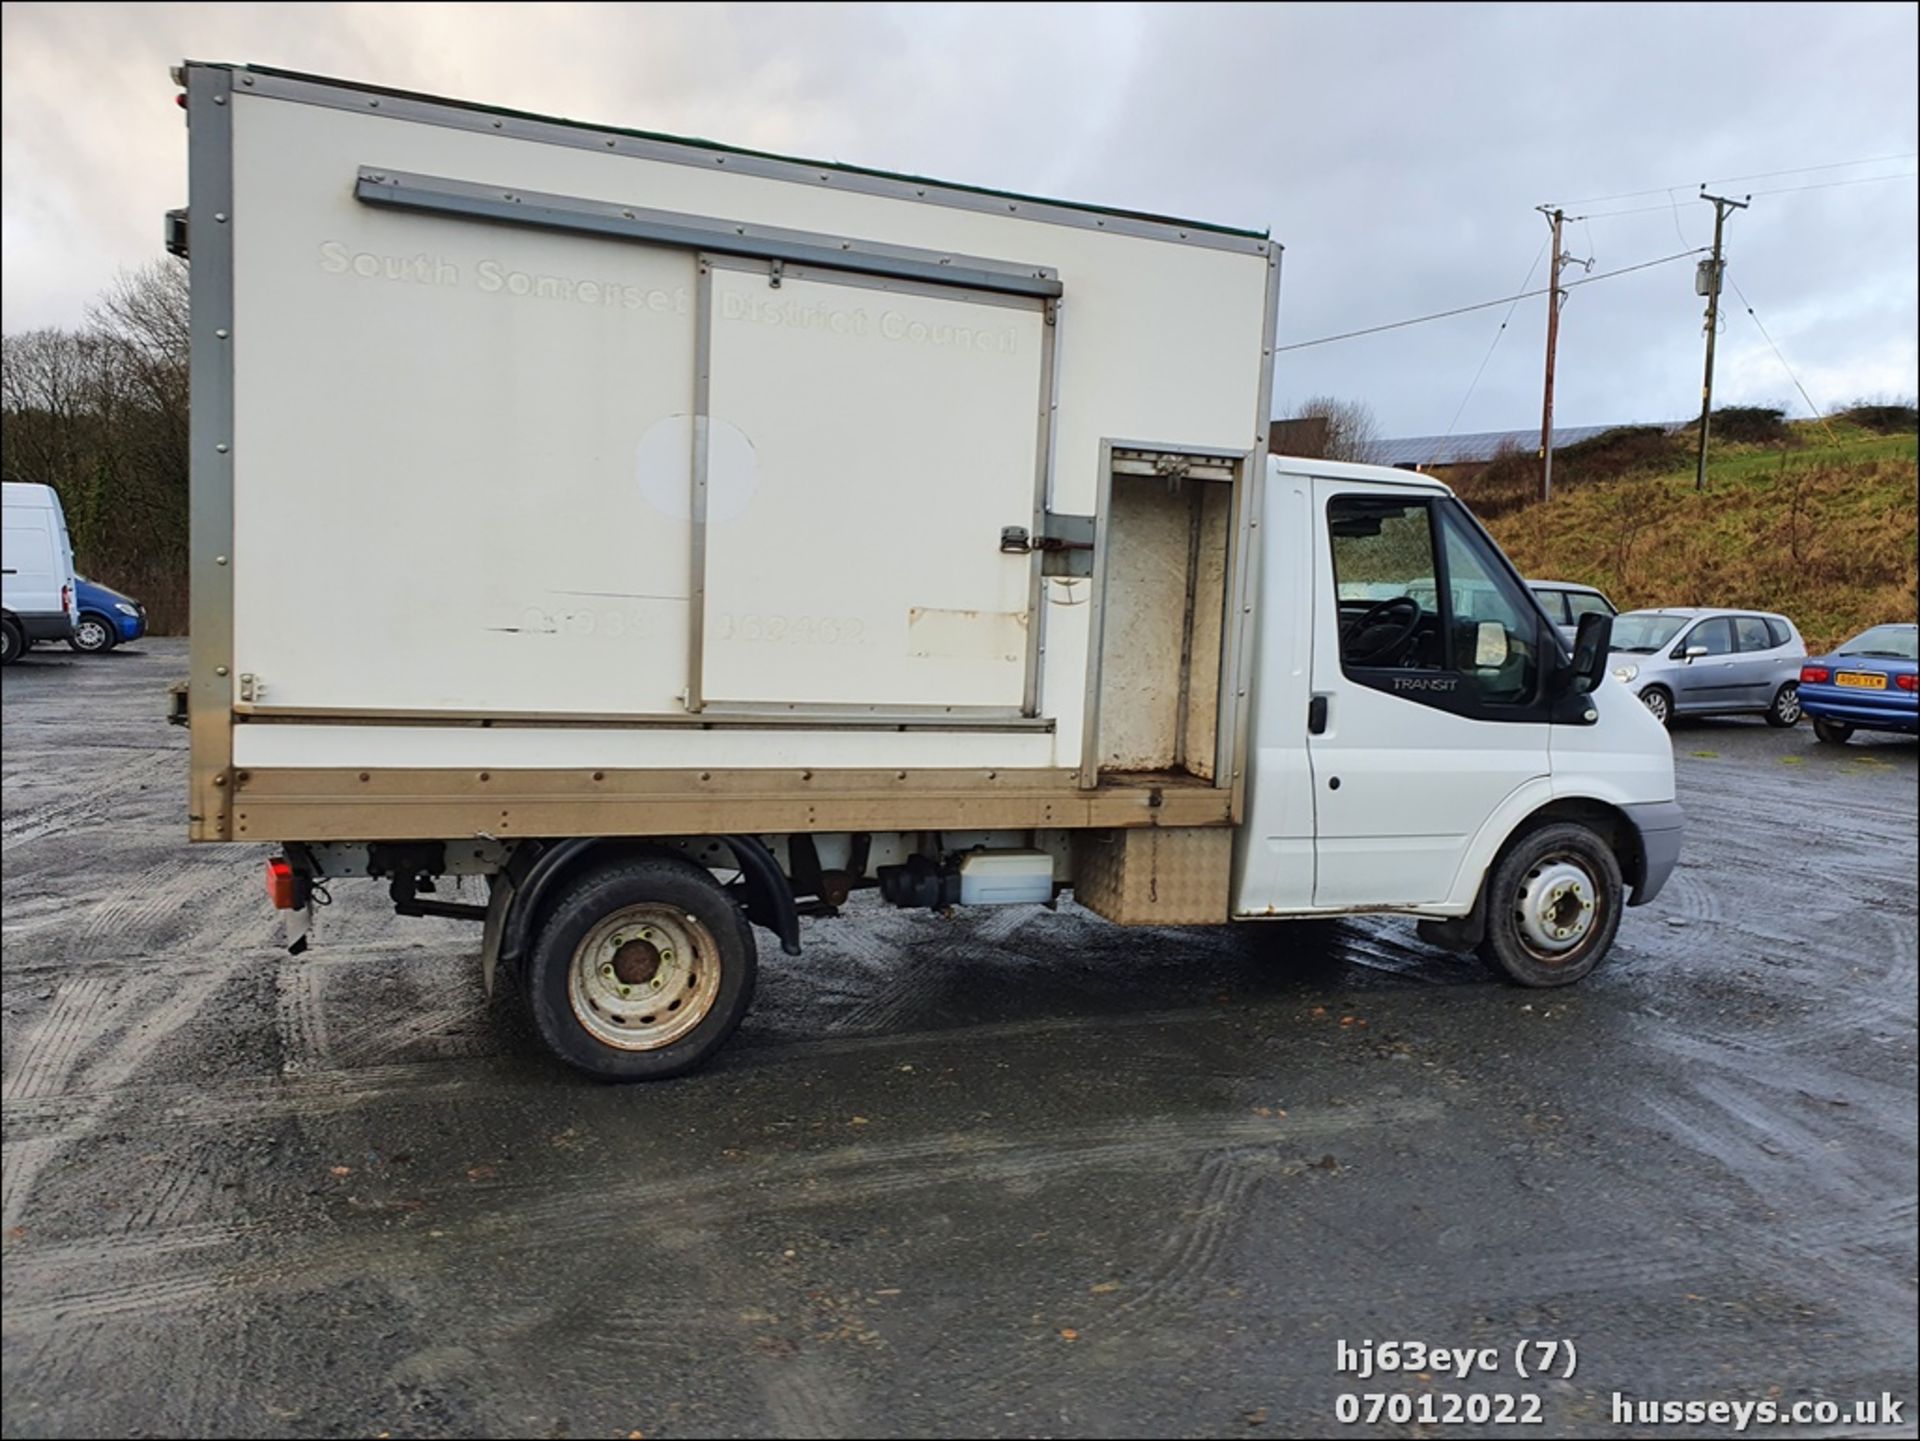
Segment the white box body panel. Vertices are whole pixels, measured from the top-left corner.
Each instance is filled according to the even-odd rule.
[[[774,290],[762,265],[713,270],[706,598],[702,690],[707,702],[994,707],[1016,712],[1023,701],[1031,562],[999,551],[1000,528],[1032,522],[1045,320],[1041,304],[969,300],[788,277]]]
[[[358,713],[358,725],[236,726],[235,765],[334,766],[537,765],[920,765],[1079,766],[1089,661],[1086,583],[1032,582],[1032,559],[998,552],[1001,528],[1034,525],[1037,501],[1057,513],[1093,513],[1103,438],[1250,452],[1265,443],[1264,338],[1275,252],[1263,243],[1212,247],[973,209],[509,135],[249,92],[233,88],[233,660],[238,709]],[[724,264],[713,267],[705,538],[692,479],[701,392],[701,264],[694,249],[386,209],[355,198],[363,166],[1055,269],[1064,288],[1051,326],[1041,303],[983,303],[917,286],[893,294]],[[383,714],[686,717],[692,705],[1018,711],[1026,699],[1035,729],[967,733],[494,729],[457,732],[364,723]],[[753,302],[769,300],[867,309],[870,324],[940,325],[993,340],[928,345],[751,319]],[[1027,696],[1028,646],[1041,647]]]

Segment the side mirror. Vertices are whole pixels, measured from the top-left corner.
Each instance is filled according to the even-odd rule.
[[[1478,624],[1476,632],[1475,667],[1481,669],[1497,669],[1505,665],[1509,657],[1508,635],[1504,625],[1497,621],[1483,621]]]
[[[1571,667],[1574,691],[1579,694],[1591,694],[1607,676],[1614,617],[1593,611],[1581,617],[1575,634]]]
[[[1709,647],[1702,643],[1698,643],[1687,646],[1684,652],[1684,658],[1690,662],[1695,659],[1705,656],[1709,653]]]

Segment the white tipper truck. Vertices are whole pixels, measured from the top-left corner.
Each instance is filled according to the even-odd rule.
[[[801,915],[830,916],[863,887],[905,907],[1054,903],[1062,892],[1112,923],[1166,927],[1393,911],[1523,986],[1572,983],[1602,959],[1628,906],[1651,900],[1675,866],[1682,830],[1666,733],[1607,671],[1607,619],[1589,616],[1569,649],[1487,533],[1441,483],[1393,470],[1268,455],[1279,249],[1265,234],[547,118],[256,67],[193,63],[180,69],[190,130],[190,202],[168,231],[192,265],[192,536],[190,833],[195,840],[274,844],[267,889],[304,946],[313,897],[344,877],[376,877],[402,913],[478,921],[486,983],[515,986],[555,1056],[602,1079],[664,1078],[695,1067],[727,1039],[752,999],[759,932],[798,955]],[[481,877],[485,902],[448,900],[439,877]]]

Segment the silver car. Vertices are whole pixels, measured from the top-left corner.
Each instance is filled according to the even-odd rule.
[[[1801,716],[1798,685],[1801,664],[1808,651],[1794,624],[1781,614],[1725,609],[1669,608],[1627,612],[1615,618],[1612,635],[1613,675],[1633,690],[1664,725],[1676,715],[1758,713],[1774,726],[1793,727]]]

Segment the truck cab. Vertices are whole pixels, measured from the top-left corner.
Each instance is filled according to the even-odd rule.
[[[1654,898],[1673,867],[1680,836],[1670,745],[1659,724],[1620,686],[1565,651],[1529,589],[1471,513],[1439,481],[1382,468],[1276,457],[1269,462],[1264,506],[1248,813],[1237,846],[1233,912],[1240,919],[1359,910],[1405,910],[1484,942],[1497,863],[1527,831],[1585,826],[1603,848],[1562,835],[1547,864],[1493,920],[1521,967],[1551,971],[1575,961],[1618,922],[1609,863],[1636,905]],[[1595,616],[1589,642],[1605,628]]]

